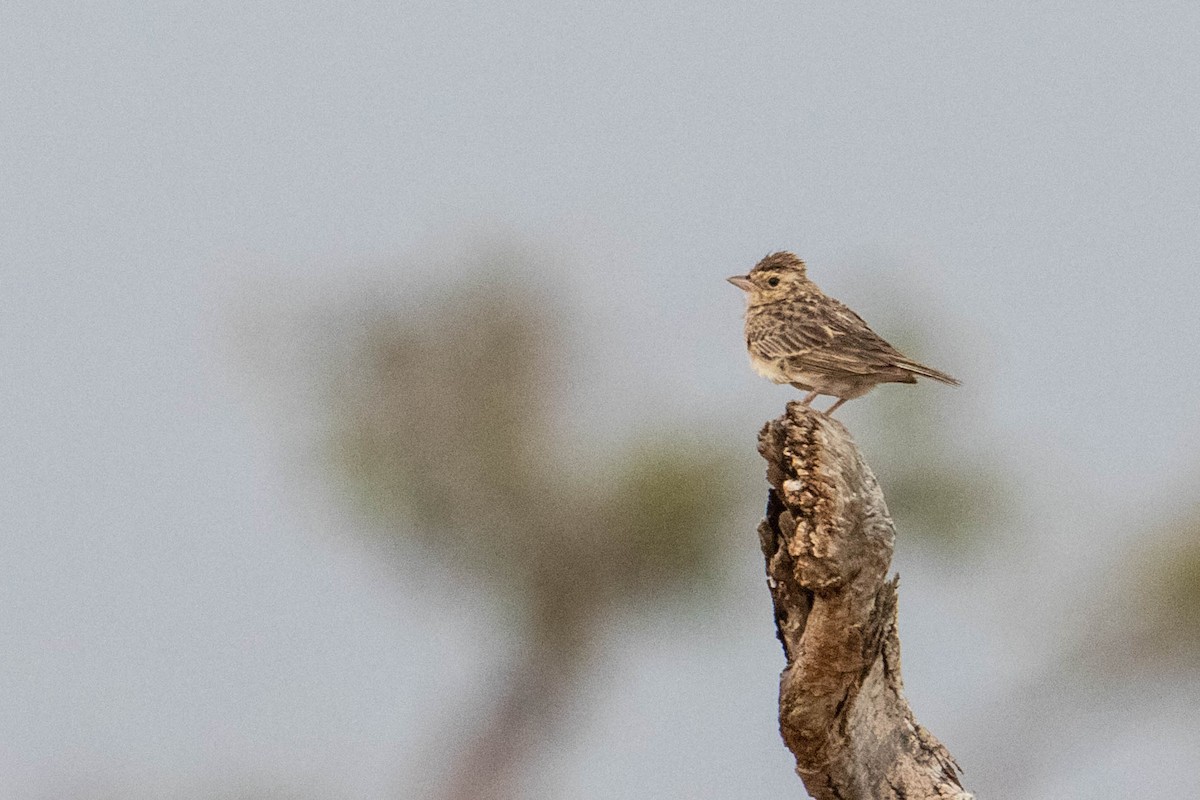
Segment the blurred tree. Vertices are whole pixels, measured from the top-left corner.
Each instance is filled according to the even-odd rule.
[[[563,373],[558,305],[519,288],[498,256],[479,264],[478,278],[410,311],[380,303],[352,311],[351,335],[331,363],[332,457],[342,481],[384,536],[412,540],[445,567],[474,577],[463,585],[507,601],[525,622],[519,660],[497,692],[489,715],[462,708],[462,736],[443,795],[450,800],[513,796],[518,769],[540,746],[567,703],[601,623],[620,605],[650,606],[705,585],[720,563],[732,493],[723,449],[690,436],[646,436],[626,454],[607,459],[585,448],[561,423]]]
[[[1189,670],[1195,670],[1196,657],[1200,654],[1200,505],[1165,522],[1151,525],[1134,550],[1123,559],[1108,584],[1117,588],[1110,603],[1099,603],[1100,618],[1088,627],[1093,633],[1085,641],[1092,663],[1107,676],[1125,679],[1129,672],[1149,669],[1160,671],[1181,663]]]
[[[1194,674],[1200,649],[1200,506],[1172,516],[1167,522],[1147,522],[1144,533],[1088,581],[1088,589],[1078,597],[1079,606],[1066,615],[1071,624],[1061,639],[1065,645],[1048,667],[1070,676],[1071,681],[1092,691],[1109,691],[1111,686],[1125,684],[1139,676],[1170,673],[1176,666]]]
[[[1197,688],[1197,662],[1200,655],[1200,505],[1171,517],[1167,522],[1149,520],[1131,548],[1111,554],[1113,559],[1081,581],[1070,607],[1048,607],[1046,612],[1059,621],[1058,634],[1040,662],[1025,669],[1022,678],[995,701],[992,712],[985,715],[988,739],[1005,742],[985,767],[994,782],[1022,797],[1031,794],[1039,780],[1067,760],[1079,758],[1069,747],[1084,726],[1110,726],[1138,732],[1140,725],[1153,728],[1156,710],[1147,704],[1147,687],[1186,709]],[[1158,731],[1142,729],[1151,753]]]

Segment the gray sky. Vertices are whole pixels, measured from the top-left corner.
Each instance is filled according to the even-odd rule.
[[[933,325],[923,358],[963,378],[952,430],[1014,465],[1029,505],[1030,575],[1047,581],[1012,600],[1016,615],[1043,616],[1071,588],[1054,584],[1060,560],[1096,563],[1197,479],[1200,269],[1200,7],[1193,3],[866,4],[570,4],[66,3],[7,2],[0,11],[0,453],[4,540],[0,590],[0,783],[19,797],[94,784],[156,792],[230,784],[240,775],[343,797],[379,797],[417,776],[417,745],[439,703],[454,695],[444,671],[479,686],[462,656],[474,631],[442,622],[460,600],[435,585],[407,591],[343,536],[348,525],[310,473],[232,344],[231,325],[285,295],[332,296],[385,276],[407,290],[438,289],[456,270],[444,261],[490,235],[532,244],[578,310],[580,368],[570,389],[595,437],[636,419],[702,416],[746,438],[791,395],[751,374],[739,341],[740,297],[722,280],[773,249],[796,249],[817,281],[871,318]],[[728,619],[646,625],[617,637],[612,664],[590,689],[607,715],[565,743],[538,791],[592,798],[769,796],[797,788],[771,716],[778,657],[752,552]],[[902,552],[906,679],[918,714],[970,768],[988,757],[986,736],[971,729],[980,686],[1025,657],[1018,621],[989,633],[1009,563],[999,556],[976,565],[993,592],[969,598],[979,579]],[[1106,741],[1067,756],[1037,782],[1038,797],[1094,797],[1097,775],[1187,795],[1200,788],[1200,771],[1146,766],[1132,742]],[[1184,762],[1200,763],[1196,712],[1141,704]],[[678,670],[692,670],[690,690],[712,699],[730,727],[714,732],[679,687]],[[955,646],[974,648],[957,671],[940,656]]]

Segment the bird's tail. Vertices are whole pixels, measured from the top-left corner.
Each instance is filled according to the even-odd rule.
[[[956,386],[961,385],[959,380],[945,373],[914,361],[905,359],[896,362],[896,365],[917,375],[928,377],[946,384]]]

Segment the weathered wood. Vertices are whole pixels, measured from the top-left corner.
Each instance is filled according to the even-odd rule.
[[[916,722],[903,693],[896,619],[898,578],[887,579],[894,543],[894,529],[881,489],[847,430],[837,421],[794,401],[783,416],[765,425],[759,436],[759,450],[768,463],[768,509],[759,530],[778,631],[787,662],[780,679],[780,723],[783,740],[796,759],[797,771],[811,796],[819,800],[923,800],[927,798],[972,799],[959,782],[957,763],[943,745]]]

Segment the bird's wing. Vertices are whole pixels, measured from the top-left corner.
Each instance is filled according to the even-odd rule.
[[[748,345],[763,358],[795,360],[805,368],[865,375],[894,367],[904,356],[878,335],[854,312],[836,300],[828,298],[820,303],[807,303],[781,315],[762,315],[759,323],[747,331]]]

